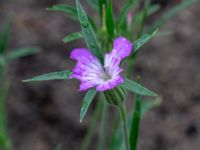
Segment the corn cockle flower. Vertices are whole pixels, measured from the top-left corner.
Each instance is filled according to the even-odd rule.
[[[130,41],[123,37],[120,37],[116,39],[115,38],[112,51],[110,53],[106,53],[104,59],[104,64],[102,65],[98,59],[87,49],[83,48],[79,48],[75,49],[71,52],[71,54],[70,58],[76,60],[77,62],[76,66],[74,67],[73,72],[71,76],[71,78],[75,78],[81,81],[80,87],[79,90],[81,91],[86,90],[95,86],[97,91],[103,91],[112,89],[120,84],[124,82],[124,80],[120,75],[120,74],[123,70],[120,66],[121,60],[130,55],[132,50],[133,45]]]

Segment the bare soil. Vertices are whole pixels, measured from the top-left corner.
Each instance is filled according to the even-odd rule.
[[[78,81],[57,81],[29,84],[25,84],[21,82],[22,79],[31,77],[39,74],[72,68],[73,63],[68,59],[70,50],[75,47],[84,46],[82,42],[78,41],[68,44],[62,43],[61,39],[65,36],[73,32],[80,30],[79,25],[74,21],[69,20],[65,14],[61,13],[47,12],[45,8],[56,3],[73,3],[73,1],[67,0],[56,1],[42,0],[20,0],[16,1],[0,1],[0,14],[1,26],[6,15],[13,15],[13,30],[9,46],[9,50],[31,45],[37,45],[41,47],[40,52],[36,55],[22,58],[12,62],[9,66],[8,75],[11,85],[7,103],[9,126],[9,132],[13,141],[14,146],[14,150],[54,150],[57,144],[61,143],[64,150],[80,150],[80,146],[86,132],[92,113],[91,108],[85,120],[81,125],[79,122],[79,114],[82,98],[84,94],[77,91]],[[142,78],[142,84],[159,93],[163,98],[163,104],[158,108],[154,109],[147,114],[142,121],[139,140],[139,150],[199,150],[200,142],[200,70],[200,5],[198,1],[194,6],[180,13],[164,26],[160,31],[174,31],[171,35],[164,37],[157,37],[150,42],[143,50],[140,54],[134,70],[134,75],[140,74]],[[94,147],[96,140],[94,140],[92,147]],[[89,8],[87,12],[92,12]]]

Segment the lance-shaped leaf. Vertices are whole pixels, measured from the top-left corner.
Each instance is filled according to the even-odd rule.
[[[179,12],[187,8],[192,5],[196,2],[198,1],[196,0],[183,0],[181,3],[175,6],[171,9],[167,11],[167,12],[163,14],[159,20],[154,23],[150,30],[150,31],[155,30],[155,29],[160,27],[162,26],[169,20]]]
[[[114,37],[114,25],[113,12],[112,5],[112,1],[110,1],[106,9],[106,25],[107,31],[111,39],[112,41]]]
[[[139,128],[141,117],[141,95],[137,94],[136,93],[135,99],[135,103],[133,112],[132,117],[131,121],[132,120],[131,124],[130,133],[129,141],[130,143],[130,150],[136,150],[137,148],[137,144],[138,138]]]
[[[47,10],[54,11],[59,11],[64,12],[70,16],[68,17],[71,17],[73,19],[78,20],[78,18],[77,11],[75,7],[67,4],[59,4],[55,5],[51,6],[53,7],[47,8]]]
[[[98,3],[99,5],[98,0],[87,0],[90,5],[96,10],[100,9],[99,8]]]
[[[82,122],[89,107],[97,92],[95,89],[90,89],[86,94],[83,100],[83,101],[80,114],[80,122]]]
[[[156,99],[152,100],[150,100],[142,101],[141,106],[141,116],[144,116],[144,114],[153,108],[156,107],[160,106],[162,102],[162,98],[160,96],[156,97]]]
[[[146,88],[140,84],[134,81],[128,79],[127,78],[123,84],[121,84],[122,87],[130,91],[141,95],[148,96],[157,96],[157,94],[150,90]]]
[[[3,30],[3,32],[0,37],[0,53],[3,53],[5,50],[7,46],[9,38],[11,31],[11,20],[8,18],[5,23]]]
[[[107,7],[107,3],[106,0],[98,0],[99,9],[99,13],[100,19],[102,22],[103,12],[104,10],[103,9]]]
[[[154,30],[153,32],[144,34],[143,36],[134,42],[134,53],[136,53],[140,48],[154,37],[158,31],[158,29]]]
[[[127,0],[120,12],[119,16],[116,23],[117,29],[119,29],[120,28],[123,23],[124,25],[124,22],[126,22],[127,15],[132,6],[132,5],[134,1],[135,0]]]
[[[75,32],[77,33],[73,33],[69,35],[64,38],[63,37],[63,42],[66,43],[76,40],[83,38],[83,34],[80,32]]]
[[[55,149],[56,150],[61,150],[62,149],[62,145],[60,144],[58,144]]]
[[[103,63],[103,57],[101,52],[100,49],[97,39],[97,38],[93,29],[90,22],[89,21],[87,15],[79,1],[80,0],[76,0],[77,10],[79,18],[79,21],[81,25],[83,35],[87,45],[88,49],[92,51],[91,52]]]
[[[27,82],[40,81],[56,80],[58,80],[71,79],[69,78],[72,73],[71,71],[67,70],[65,71],[61,71],[49,73],[37,76],[30,79],[23,80],[23,82]]]
[[[148,11],[148,16],[150,16],[154,14],[159,11],[161,7],[159,6],[161,5],[157,5],[153,4],[155,5],[149,6]]]
[[[4,67],[6,63],[6,59],[5,59],[4,55],[1,55],[0,53],[0,69],[3,65]],[[0,71],[1,73],[1,68]]]
[[[27,56],[32,55],[38,52],[39,52],[39,48],[37,47],[28,47],[24,48],[16,49],[6,54],[6,58],[9,62],[10,61],[14,59],[17,59],[18,58]]]

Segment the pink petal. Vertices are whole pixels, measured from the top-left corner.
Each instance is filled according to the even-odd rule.
[[[115,87],[124,82],[124,79],[122,77],[118,76],[117,78],[109,80],[108,81],[97,86],[96,90],[99,91],[100,91],[103,92],[101,91],[109,90]]]
[[[133,45],[132,44],[129,40],[124,37],[121,36],[121,37],[115,39],[114,41],[112,53],[113,53],[122,59],[130,55],[132,50]]]

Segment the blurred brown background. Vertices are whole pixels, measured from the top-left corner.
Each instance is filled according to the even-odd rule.
[[[28,84],[21,83],[22,79],[49,72],[60,70],[68,69],[72,67],[72,63],[69,59],[69,53],[72,48],[79,46],[84,46],[82,42],[78,41],[68,44],[64,44],[61,39],[74,31],[80,31],[79,25],[75,22],[70,20],[64,13],[47,12],[45,8],[57,3],[67,3],[74,4],[74,0],[0,0],[0,28],[6,16],[13,16],[13,29],[11,39],[9,45],[9,49],[32,45],[37,45],[41,47],[41,51],[36,55],[23,58],[13,62],[9,65],[8,78],[12,84],[10,89],[7,103],[9,126],[9,132],[13,141],[14,146],[14,150],[54,150],[57,144],[61,143],[64,150],[79,150],[92,114],[92,108],[88,113],[85,121],[81,124],[79,122],[79,114],[83,93],[77,91],[78,85],[78,81],[56,81]],[[199,150],[200,144],[200,44],[200,2],[197,2],[195,5],[180,13],[165,25],[161,30],[173,31],[173,34],[166,37],[156,37],[143,49],[138,58],[137,63],[134,69],[135,74],[140,74],[144,85],[155,91],[163,96],[163,102],[161,107],[154,109],[147,114],[143,120],[140,131],[139,144],[139,150]],[[92,147],[94,147],[97,138],[94,138]],[[92,9],[88,7],[87,11],[92,13]]]

